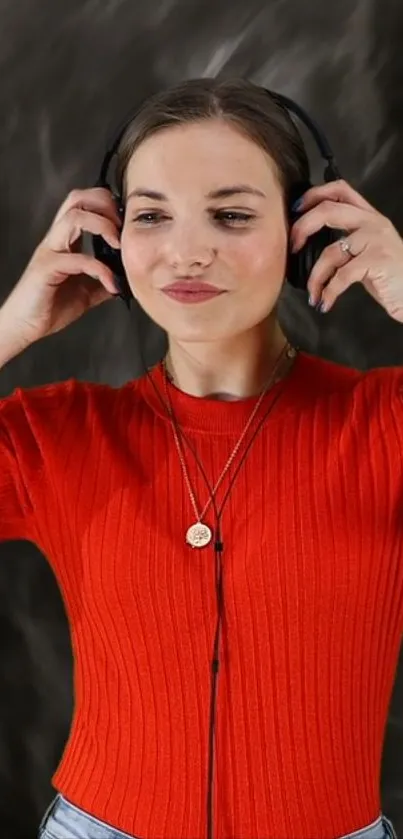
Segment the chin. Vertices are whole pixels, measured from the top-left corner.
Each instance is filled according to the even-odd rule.
[[[143,307],[146,313],[160,329],[177,341],[185,343],[229,341],[253,330],[269,319],[270,313],[265,309],[261,311],[249,312],[249,319],[245,319],[245,310],[238,312],[239,318],[237,319],[234,311],[225,323],[225,311],[221,310],[221,318],[218,310],[214,314],[195,310],[188,313],[179,310],[174,318],[170,312],[167,318],[167,312],[153,307],[154,311]],[[273,301],[273,311],[275,308],[275,301]]]

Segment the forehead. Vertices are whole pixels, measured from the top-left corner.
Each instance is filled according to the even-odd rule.
[[[140,179],[143,184],[145,177],[152,178],[154,183],[162,180],[166,183],[191,180],[193,182],[219,179],[220,184],[230,177],[238,181],[248,179],[267,186],[277,180],[275,163],[266,151],[235,126],[223,121],[211,119],[193,123],[187,123],[160,130],[144,140],[132,156],[127,169],[127,186],[132,187]]]

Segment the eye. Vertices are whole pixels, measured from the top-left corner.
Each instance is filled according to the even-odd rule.
[[[138,222],[141,224],[149,225],[153,223],[156,219],[159,220],[163,217],[162,214],[156,211],[148,211],[146,212],[140,213],[131,221]]]
[[[250,214],[239,211],[229,210],[220,210],[215,212],[215,217],[219,220],[217,221],[223,222],[227,225],[232,226],[242,226],[248,223],[252,219],[256,217],[252,214]]]

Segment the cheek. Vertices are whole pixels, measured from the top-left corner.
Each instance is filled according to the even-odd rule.
[[[240,241],[232,248],[227,249],[228,256],[232,263],[243,273],[245,269],[252,280],[255,275],[257,279],[263,274],[280,272],[285,269],[288,242],[287,231],[283,228],[276,231],[265,232],[261,231]]]
[[[121,237],[121,257],[126,273],[129,278],[140,278],[149,271],[156,257],[156,249],[147,238],[136,237],[130,234],[127,230],[123,229]]]

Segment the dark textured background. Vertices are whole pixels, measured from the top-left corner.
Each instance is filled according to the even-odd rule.
[[[106,142],[114,128],[148,93],[183,78],[220,73],[244,76],[295,98],[316,117],[328,134],[345,177],[403,231],[402,182],[403,156],[403,7],[400,0],[339,0],[334,4],[320,0],[150,0],[144,4],[136,0],[3,0],[1,5],[0,102],[2,115],[0,180],[1,268],[0,303],[5,299],[69,189],[89,185],[94,181]],[[30,543],[3,544],[0,549],[0,839],[34,839],[42,812],[52,795],[48,780],[59,759],[68,733],[72,707],[70,642],[61,599],[46,561]],[[0,374],[0,396],[14,388],[74,377],[117,384],[140,373],[132,318],[118,300],[100,307],[62,333],[36,345],[8,365]],[[283,325],[291,340],[310,352],[361,368],[403,363],[403,327],[393,322],[359,286],[348,291],[328,316],[310,311],[302,293],[286,288],[280,310]],[[403,837],[403,672],[399,668],[389,717],[382,773],[383,808]],[[161,337],[147,322],[144,337],[150,360],[161,350]],[[313,176],[320,179],[322,166],[313,154]]]

